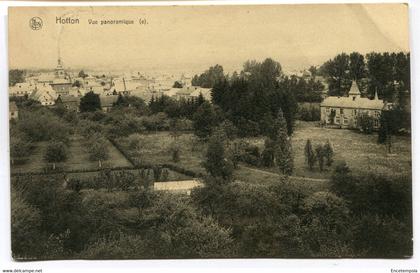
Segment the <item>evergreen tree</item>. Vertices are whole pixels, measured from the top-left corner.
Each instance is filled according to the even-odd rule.
[[[214,134],[210,139],[208,145],[206,156],[206,160],[203,164],[206,170],[212,177],[217,178],[222,178],[225,180],[230,181],[232,177],[233,171],[233,163],[225,156],[225,152],[224,143],[222,137],[218,134]]]
[[[399,128],[395,126],[395,122],[392,118],[391,112],[389,111],[384,111],[381,116],[380,119],[380,127],[378,133],[378,143],[383,144],[385,144],[387,148],[387,152],[390,153],[391,151],[392,143],[392,139],[391,139],[393,131],[395,131],[394,127]]]
[[[278,124],[279,128],[277,134],[275,148],[275,157],[277,165],[281,173],[287,175],[291,175],[293,171],[293,156],[291,143],[287,133],[287,126],[285,118],[284,118],[282,110],[280,108],[278,115],[276,123]]]
[[[214,110],[212,106],[209,102],[204,102],[197,110],[197,111],[193,116],[193,123],[194,133],[200,138],[205,139],[209,137],[212,133],[213,129],[217,124],[217,118]]]
[[[261,155],[262,160],[262,164],[266,167],[272,167],[274,164],[274,159],[275,143],[272,139],[268,138],[265,141],[264,145],[264,149]]]
[[[326,143],[324,146],[324,153],[326,160],[326,164],[327,166],[331,166],[333,162],[333,150],[331,145],[328,139]]]
[[[324,147],[322,145],[318,145],[315,150],[316,156],[317,157],[320,171],[323,171],[324,169],[324,158],[325,156],[324,151]]]
[[[308,165],[310,170],[313,170],[313,166],[315,165],[316,160],[316,156],[313,150],[312,145],[310,140],[308,139],[306,144],[304,154],[305,152],[305,160]]]

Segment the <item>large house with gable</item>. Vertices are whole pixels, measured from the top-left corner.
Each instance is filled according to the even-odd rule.
[[[355,81],[353,81],[347,97],[327,96],[320,104],[321,116],[321,124],[328,126],[342,128],[360,128],[359,120],[362,115],[367,115],[373,118],[373,128],[378,130],[381,113],[384,109],[386,105],[384,101],[379,98],[376,92],[374,99],[372,99],[361,97],[361,93]]]
[[[58,97],[57,93],[54,90],[49,84],[39,84],[35,86],[35,88],[31,94],[30,93],[29,99],[31,99],[39,102],[44,106],[49,106],[54,105],[56,100]]]

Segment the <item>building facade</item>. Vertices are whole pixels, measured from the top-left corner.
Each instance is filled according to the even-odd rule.
[[[381,113],[385,106],[385,102],[379,99],[376,92],[374,99],[372,99],[361,97],[361,94],[356,82],[353,81],[347,97],[328,96],[320,103],[321,119],[321,124],[326,126],[340,128],[354,128],[352,129],[360,128],[360,120],[365,114],[373,119],[373,128],[378,130]]]

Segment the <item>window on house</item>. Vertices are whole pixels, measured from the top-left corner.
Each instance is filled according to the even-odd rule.
[[[340,109],[340,115],[344,114],[343,113],[343,109],[341,107]]]

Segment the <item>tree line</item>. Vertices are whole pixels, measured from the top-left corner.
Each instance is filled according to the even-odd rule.
[[[373,98],[376,91],[380,98],[391,102],[396,100],[402,91],[410,91],[410,53],[399,52],[395,53],[386,52],[382,53],[373,52],[363,55],[357,52],[353,52],[349,54],[342,53],[327,61],[318,69],[317,73],[327,78],[329,91],[329,95],[334,96],[345,96],[350,88],[352,80],[356,80],[361,90],[366,93],[368,97]]]

